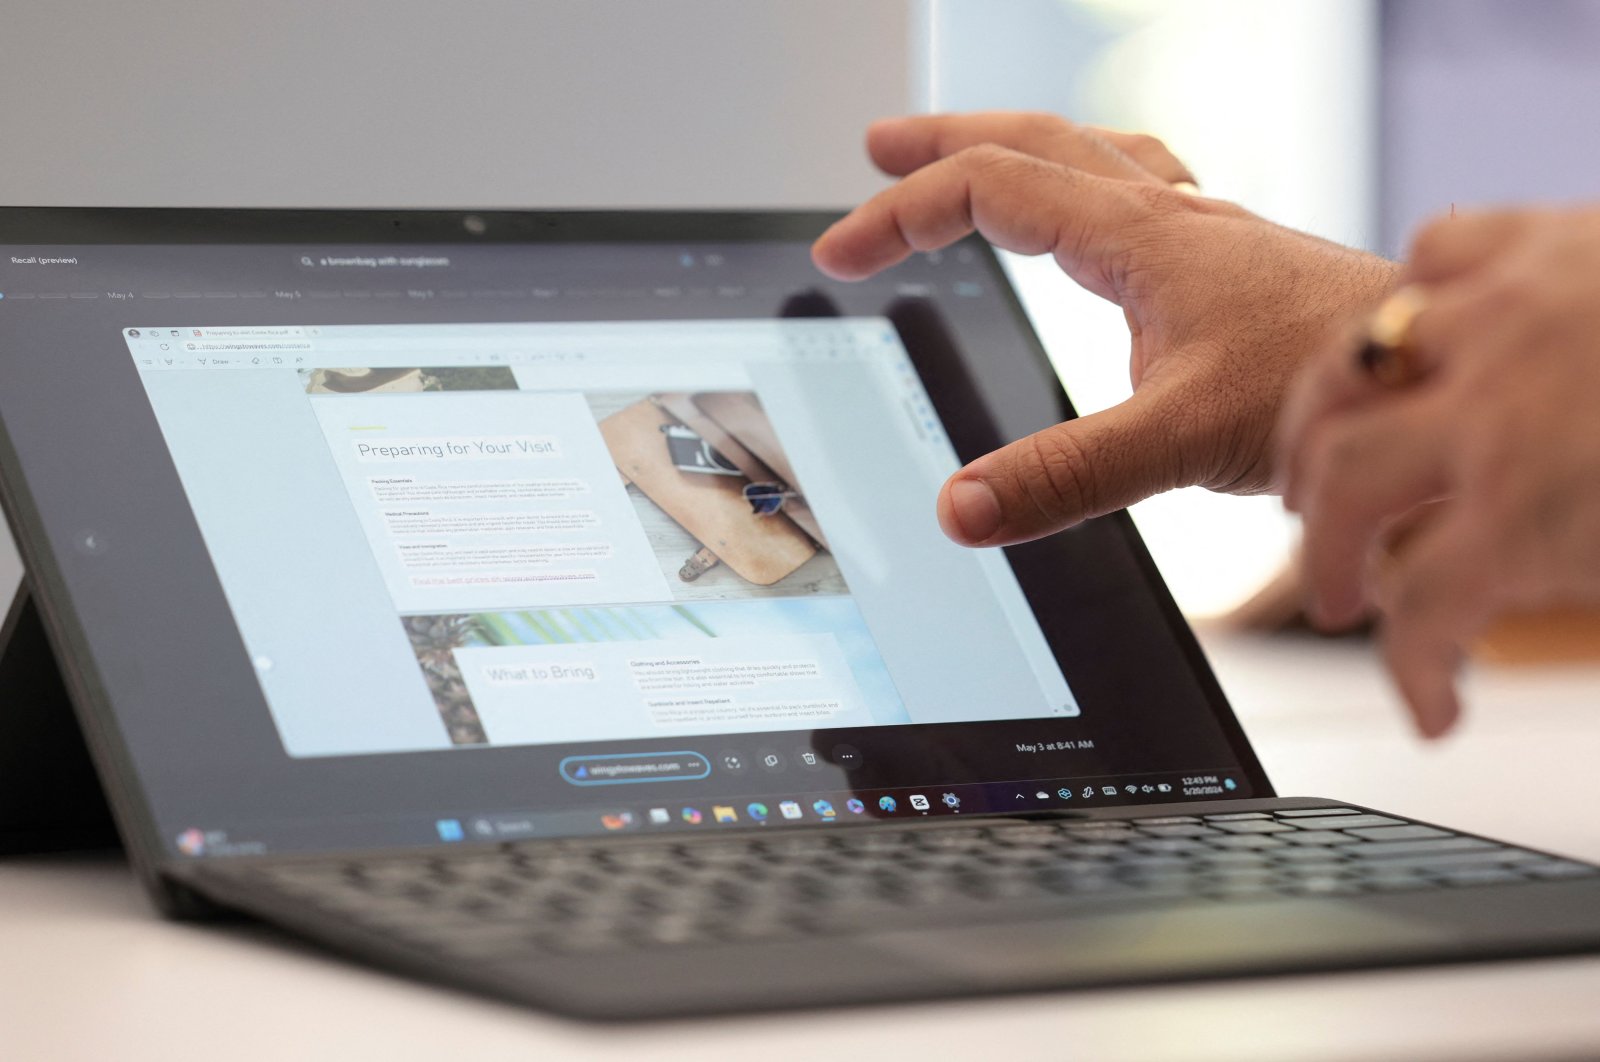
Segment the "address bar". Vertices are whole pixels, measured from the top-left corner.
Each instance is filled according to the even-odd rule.
[[[309,351],[314,349],[312,343],[305,341],[283,340],[269,340],[255,341],[245,340],[225,341],[197,340],[184,343],[184,349],[189,352],[266,352]]]

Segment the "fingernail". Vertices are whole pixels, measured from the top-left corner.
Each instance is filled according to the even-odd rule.
[[[1417,727],[1422,737],[1430,741],[1435,741],[1443,737],[1451,730],[1457,715],[1447,707],[1433,706],[1419,712],[1416,718]]]
[[[997,534],[1001,521],[1001,510],[999,500],[991,487],[981,479],[966,478],[955,481],[950,488],[951,511],[964,541],[975,544],[985,541]]]

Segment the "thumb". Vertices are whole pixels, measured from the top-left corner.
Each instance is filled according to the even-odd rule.
[[[1137,395],[1108,410],[1058,424],[979,458],[952,476],[943,487],[938,502],[938,519],[947,536],[965,546],[1000,546],[1042,537],[1178,486],[1181,476],[1171,433],[1160,429],[1149,400]]]

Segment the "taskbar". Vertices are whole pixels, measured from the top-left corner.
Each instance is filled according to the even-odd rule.
[[[1174,772],[1096,777],[1036,778],[997,782],[753,792],[737,795],[632,796],[637,787],[626,787],[630,799],[616,800],[617,789],[606,791],[614,802],[557,810],[444,810],[434,815],[372,816],[288,820],[266,823],[187,826],[169,834],[170,852],[186,858],[253,856],[278,853],[417,847],[603,836],[609,834],[658,834],[678,838],[725,829],[783,829],[802,826],[855,826],[898,821],[1042,812],[1057,813],[1106,806],[1129,807],[1254,796],[1246,776],[1234,767]]]
[[[551,812],[485,812],[434,821],[435,838],[440,841],[508,841],[602,833],[642,832],[681,833],[720,827],[758,827],[904,821],[926,818],[1063,810],[1094,806],[1151,804],[1250,796],[1247,778],[1237,770],[1219,769],[1160,774],[1031,779],[997,782],[780,793],[763,792],[703,799],[638,798],[592,809]]]

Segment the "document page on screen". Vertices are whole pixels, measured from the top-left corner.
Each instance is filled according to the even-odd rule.
[[[297,757],[1079,714],[1079,707],[1002,553],[954,547],[938,530],[932,500],[958,462],[894,329],[882,318],[125,329],[126,337],[288,752]]]

